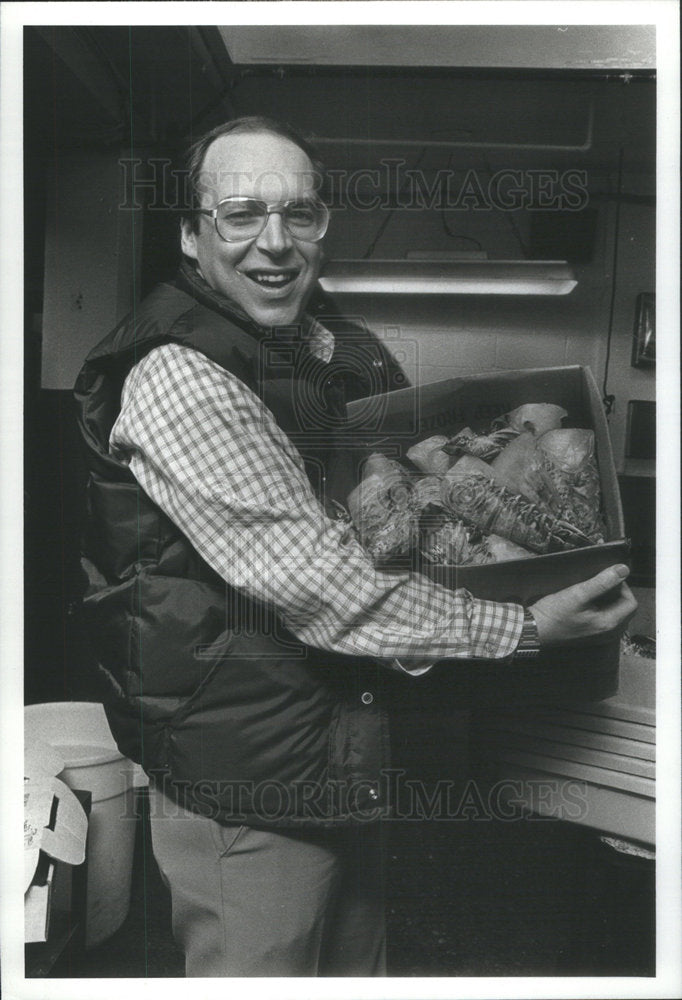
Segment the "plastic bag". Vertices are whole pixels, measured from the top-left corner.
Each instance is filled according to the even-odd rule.
[[[584,429],[557,429],[546,432],[537,441],[536,459],[538,471],[544,474],[551,482],[560,502],[560,516],[570,523],[580,527],[595,543],[604,541],[605,528],[601,512],[600,480],[595,455],[595,441],[593,431]]]
[[[396,556],[408,553],[415,541],[418,528],[419,508],[413,497],[414,489],[412,480],[400,463],[374,452],[366,462],[363,479],[347,498],[348,508],[361,543],[378,565]]]

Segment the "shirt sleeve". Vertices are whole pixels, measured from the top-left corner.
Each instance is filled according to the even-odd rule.
[[[418,573],[376,568],[348,525],[328,518],[310,486],[301,457],[259,397],[234,376],[192,349],[173,344],[155,349],[133,368],[124,385],[121,412],[111,432],[111,452],[126,463],[147,495],[170,517],[209,565],[234,589],[275,607],[290,631],[308,645],[338,652],[379,658],[411,673],[422,673],[429,663],[441,658],[490,659],[509,657],[518,646],[523,620],[522,606],[474,599],[465,589],[449,591]]]

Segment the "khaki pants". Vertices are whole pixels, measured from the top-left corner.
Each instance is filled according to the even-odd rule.
[[[171,890],[174,937],[186,956],[186,976],[222,977],[281,976],[385,976],[385,926],[381,832],[379,824],[360,825],[347,830],[308,834],[266,831],[245,826],[226,826],[186,811],[150,786],[152,848],[164,880]]]

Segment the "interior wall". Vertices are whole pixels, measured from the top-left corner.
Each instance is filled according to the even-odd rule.
[[[604,379],[609,326],[616,211],[615,201],[600,204],[593,261],[576,267],[578,286],[567,296],[538,297],[504,296],[427,296],[419,297],[370,295],[336,296],[344,309],[364,318],[376,332],[385,332],[392,344],[396,337],[417,345],[406,354],[416,359],[409,376],[418,384],[482,371],[581,364],[590,368],[600,389]],[[630,360],[637,293],[654,290],[655,214],[654,206],[621,204],[618,244],[616,285],[607,391],[616,397],[609,419],[617,471],[625,469],[625,437],[628,399],[655,399],[655,374],[650,370],[631,368]],[[411,238],[416,246],[424,244],[424,221],[417,213],[403,213],[399,238],[393,239],[388,231],[376,253],[378,257],[402,256]]]
[[[655,401],[656,378],[654,369],[632,367],[631,360],[637,296],[643,292],[655,292],[656,215],[654,206],[638,205],[623,205],[621,209],[612,346],[609,368],[608,389],[616,398],[610,424],[613,446],[619,469],[627,470],[629,465],[626,456],[626,431],[628,400]],[[616,213],[612,211],[609,221],[609,237],[612,241]],[[602,372],[605,361],[605,342],[601,341],[600,346]]]
[[[123,196],[118,156],[110,153],[62,154],[51,163],[49,171],[45,236],[43,315],[42,320],[42,388],[63,389],[72,387],[86,354],[132,307],[138,295],[141,239],[141,213],[122,208]]]

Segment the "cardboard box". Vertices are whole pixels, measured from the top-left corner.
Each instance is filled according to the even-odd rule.
[[[594,430],[606,528],[605,544],[484,566],[437,566],[424,561],[419,569],[434,580],[450,588],[465,588],[479,598],[530,604],[541,597],[587,579],[612,564],[628,561],[629,552],[609,434],[599,392],[589,369],[581,366],[562,367],[499,372],[444,380],[349,403],[347,411],[353,441],[355,470],[359,470],[363,458],[375,450],[403,462],[410,446],[435,434],[452,436],[463,427],[484,428],[495,418],[527,402],[547,402],[562,406],[569,414],[563,425]],[[475,676],[459,679],[464,697],[478,701],[509,701],[575,699],[593,700],[613,694],[617,688],[619,645],[616,639],[554,650],[533,664],[511,669],[477,664]]]

